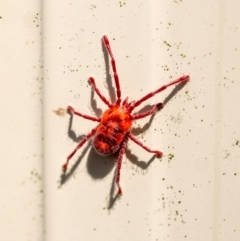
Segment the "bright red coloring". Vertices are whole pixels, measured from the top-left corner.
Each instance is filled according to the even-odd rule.
[[[103,42],[110,56],[116,90],[117,101],[112,105],[100,92],[96,85],[93,77],[89,78],[94,90],[103,102],[109,107],[100,118],[98,118],[82,114],[78,112],[72,107],[68,105],[68,110],[74,114],[89,120],[98,122],[99,124],[86,135],[68,157],[66,162],[63,166],[63,170],[66,171],[69,161],[72,157],[83,145],[87,141],[91,138],[94,149],[101,155],[110,155],[118,152],[118,156],[116,172],[116,183],[118,187],[118,194],[122,195],[122,190],[120,186],[120,172],[123,155],[125,151],[128,139],[130,139],[145,150],[158,156],[162,156],[162,152],[157,150],[152,150],[134,137],[131,133],[132,122],[139,119],[155,114],[157,110],[163,107],[163,103],[158,103],[150,110],[144,113],[136,114],[132,114],[133,110],[142,103],[156,94],[164,90],[169,86],[188,81],[190,77],[189,75],[185,75],[169,83],[146,95],[137,101],[128,102],[128,97],[122,103],[121,96],[121,90],[114,57],[110,45],[109,40],[105,34],[103,37]]]

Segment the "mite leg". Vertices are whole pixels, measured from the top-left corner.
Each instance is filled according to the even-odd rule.
[[[155,91],[152,92],[143,97],[139,100],[134,103],[130,108],[129,110],[131,111],[136,107],[140,105],[142,103],[148,99],[152,97],[158,93],[164,90],[169,87],[169,86],[174,85],[179,83],[188,81],[190,77],[189,75],[185,75],[173,81],[166,85],[164,85]]]
[[[146,146],[138,140],[131,134],[129,132],[129,138],[138,145],[140,146],[148,152],[156,154],[156,155],[161,157],[163,154],[161,151],[153,150],[152,150]]]
[[[122,190],[120,186],[120,172],[122,163],[123,155],[125,151],[127,142],[128,140],[128,136],[126,136],[122,144],[120,149],[118,158],[117,162],[116,175],[116,183],[118,187],[118,195],[121,195],[122,194]]]
[[[161,103],[159,103],[155,105],[152,109],[147,112],[139,114],[136,114],[132,116],[132,120],[135,120],[143,118],[153,114],[158,110],[163,107],[163,104]]]
[[[90,77],[89,80],[91,83],[95,91],[100,98],[109,108],[113,107],[113,105],[101,94],[99,90],[96,86],[95,81],[93,77]]]
[[[73,107],[69,106],[68,105],[67,109],[74,114],[89,120],[94,121],[100,122],[101,119],[99,118],[93,117],[86,115],[80,113],[76,111],[75,110]]]
[[[106,35],[103,36],[103,41],[108,52],[111,58],[111,63],[114,76],[115,83],[116,87],[116,91],[117,97],[116,105],[119,105],[121,102],[121,95],[120,84],[118,75],[116,67],[116,63],[110,46],[110,43]]]
[[[97,127],[93,128],[95,129],[92,129],[90,133],[85,136],[77,146],[71,153],[67,158],[67,160],[62,167],[64,172],[65,170],[66,172],[67,166],[68,168],[69,161],[77,151],[79,149],[84,145],[86,141],[90,139],[94,134],[96,131]]]

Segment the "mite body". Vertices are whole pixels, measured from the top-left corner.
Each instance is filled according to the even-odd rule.
[[[120,107],[116,106],[113,106],[112,108],[104,112],[103,116],[102,116],[100,124],[98,126],[95,134],[92,141],[94,149],[101,155],[110,155],[116,153],[119,149],[125,137],[130,130],[132,125],[132,119],[130,114],[128,110],[125,106]]]

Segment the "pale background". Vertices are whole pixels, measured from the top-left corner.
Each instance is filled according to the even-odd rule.
[[[16,240],[20,241],[41,240],[51,241],[100,240],[156,240],[233,241],[240,240],[240,130],[240,83],[239,79],[240,51],[240,30],[239,1],[211,1],[207,0],[197,1],[183,0],[159,1],[85,1],[81,0],[63,1],[2,1],[0,11],[0,103],[1,108],[0,143],[0,230],[1,240]],[[138,138],[151,148],[164,151],[163,159],[155,158],[133,143],[129,142],[127,154],[124,158],[121,179],[123,195],[120,199],[115,199],[114,178],[114,158],[101,158],[86,144],[71,160],[67,176],[62,176],[61,167],[67,156],[77,144],[77,139],[91,130],[95,123],[75,116],[70,122],[70,115],[58,111],[70,104],[83,113],[91,115],[99,114],[107,108],[96,95],[92,95],[91,88],[87,80],[89,76],[94,76],[99,88],[109,100],[109,68],[101,40],[104,33],[108,35],[116,61],[121,84],[123,98],[127,96],[134,100],[183,74],[191,74],[191,81],[172,96],[173,87],[147,101],[146,105],[168,100],[166,105],[153,119],[147,118],[136,123]]]

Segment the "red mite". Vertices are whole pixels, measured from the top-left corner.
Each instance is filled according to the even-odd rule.
[[[97,153],[104,156],[110,155],[118,152],[118,156],[116,172],[116,183],[118,187],[118,194],[122,195],[122,190],[120,186],[120,172],[123,155],[125,151],[127,143],[129,139],[147,151],[161,157],[163,152],[156,150],[152,150],[135,138],[131,133],[132,122],[139,119],[155,114],[156,111],[163,107],[163,103],[158,103],[150,110],[144,113],[136,114],[132,114],[133,110],[142,103],[156,94],[164,90],[169,86],[188,81],[190,77],[189,75],[185,75],[169,83],[148,94],[136,101],[129,102],[127,97],[122,103],[120,84],[115,61],[110,45],[109,40],[105,34],[102,39],[105,46],[111,59],[111,64],[113,72],[116,89],[117,100],[114,104],[110,103],[100,92],[96,85],[93,77],[89,78],[95,92],[105,104],[109,107],[100,118],[98,118],[82,114],[78,112],[72,107],[68,105],[68,110],[74,114],[89,120],[98,122],[99,124],[94,128],[84,137],[71,154],[67,157],[67,161],[63,166],[63,170],[66,171],[69,161],[76,152],[83,146],[85,142],[92,138],[92,144]]]

